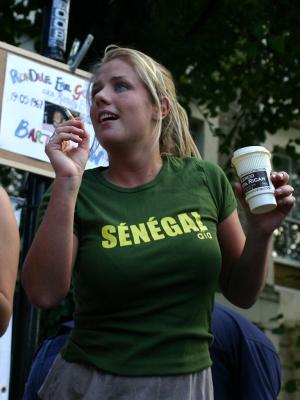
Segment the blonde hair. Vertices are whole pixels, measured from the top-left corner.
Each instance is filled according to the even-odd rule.
[[[161,99],[165,96],[168,100],[170,109],[167,115],[163,118],[159,118],[156,128],[157,136],[159,140],[160,154],[169,154],[181,157],[194,156],[201,159],[199,152],[190,132],[187,113],[177,100],[176,91],[172,74],[162,65],[143,53],[134,49],[111,45],[106,47],[103,58],[95,67],[94,78],[102,65],[116,58],[122,58],[129,62],[135,69],[139,77],[144,84],[154,104],[158,109],[161,115],[162,110],[161,103]]]

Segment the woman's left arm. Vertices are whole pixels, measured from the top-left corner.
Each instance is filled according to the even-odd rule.
[[[218,235],[222,256],[222,268],[220,276],[220,287],[224,295],[229,301],[238,306],[244,308],[249,308],[254,304],[262,288],[264,287],[268,270],[267,265],[268,251],[272,236],[273,231],[276,229],[291,210],[295,202],[293,195],[293,188],[288,184],[289,178],[288,174],[284,172],[273,172],[271,177],[275,188],[275,194],[277,202],[277,208],[268,213],[257,215],[251,214],[243,196],[240,183],[235,184],[236,193],[246,213],[248,225],[246,239],[243,231],[236,210],[218,225]]]

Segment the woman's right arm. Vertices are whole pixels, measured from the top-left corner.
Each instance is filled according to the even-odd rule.
[[[57,134],[46,146],[46,152],[54,169],[56,176],[53,184],[49,203],[43,219],[37,231],[33,242],[26,257],[22,270],[22,282],[30,302],[40,308],[48,308],[59,302],[67,293],[70,287],[72,271],[77,252],[78,242],[73,232],[75,206],[82,177],[89,153],[89,137],[80,120],[64,121],[56,129]],[[73,141],[79,145],[75,148],[64,148],[66,141]]]

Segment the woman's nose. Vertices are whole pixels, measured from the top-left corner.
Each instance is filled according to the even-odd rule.
[[[111,97],[108,90],[104,88],[95,93],[94,100],[97,105],[102,104],[110,104],[111,102]]]

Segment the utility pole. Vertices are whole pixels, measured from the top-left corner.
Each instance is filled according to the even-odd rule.
[[[33,358],[37,346],[39,327],[39,310],[29,303],[21,283],[15,293],[14,305],[12,347],[13,348],[10,376],[10,381],[9,400],[22,400],[25,385]],[[68,24],[69,16],[70,0],[44,0],[42,35],[40,54],[61,62],[65,62],[65,56]],[[33,240],[35,231],[38,207],[49,184],[49,179],[39,175],[28,172],[25,186],[26,200],[22,215],[22,246],[20,264],[22,265]]]

